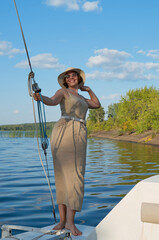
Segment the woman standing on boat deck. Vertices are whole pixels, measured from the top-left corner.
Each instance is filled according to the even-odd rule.
[[[84,86],[85,80],[85,73],[81,69],[75,68],[69,68],[58,76],[58,81],[61,87],[51,98],[45,96],[41,96],[45,105],[54,106],[60,104],[61,112],[61,118],[55,125],[53,129],[50,141],[54,165],[56,192],[56,198],[58,205],[60,217],[60,222],[53,228],[56,230],[60,230],[64,228],[69,229],[73,235],[77,236],[83,233],[75,226],[74,221],[76,211],[81,211],[84,192],[84,180],[86,157],[87,136],[87,132],[85,119],[88,108],[95,109],[100,107],[100,103],[96,95],[88,86]],[[88,92],[90,99],[85,98],[78,93],[79,90]],[[34,94],[35,101],[40,100],[40,95],[38,93]]]

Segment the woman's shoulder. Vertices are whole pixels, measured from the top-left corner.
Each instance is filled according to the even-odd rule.
[[[67,89],[63,88],[59,88],[61,89],[58,89],[56,93],[64,96],[65,98],[68,97],[68,93]]]
[[[59,89],[55,92],[61,94],[59,93],[64,94],[65,94],[66,90],[63,88],[61,88]]]

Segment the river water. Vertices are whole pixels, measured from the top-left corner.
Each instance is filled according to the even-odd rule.
[[[100,222],[137,182],[151,176],[159,173],[159,148],[154,146],[103,139],[92,138],[88,139],[87,158],[87,162],[85,178],[85,193],[82,211],[76,215],[76,223],[95,226]],[[49,190],[38,155],[36,138],[15,138],[1,137],[0,140],[0,225],[5,224],[23,225],[28,226],[41,227],[55,223],[54,222]],[[48,161],[54,198],[56,203],[52,160],[50,148],[48,149]],[[58,209],[56,204],[56,211],[57,219],[59,219]]]

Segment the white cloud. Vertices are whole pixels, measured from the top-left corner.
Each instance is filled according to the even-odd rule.
[[[117,93],[113,94],[111,94],[107,96],[102,96],[101,99],[104,100],[118,100],[121,96],[121,94]]]
[[[126,59],[131,56],[129,53],[122,51],[120,51],[112,49],[105,48],[103,49],[95,50],[94,53],[98,56],[91,56],[86,64],[89,67],[103,66],[105,68],[109,68],[110,66],[110,65],[115,67],[116,64],[116,68],[120,64]]]
[[[133,80],[148,80],[159,79],[158,73],[159,71],[159,63],[149,62],[144,62],[130,61],[133,57],[131,54],[124,51],[120,51],[113,49],[109,49],[105,48],[103,49],[99,49],[94,52],[95,56],[91,56],[88,60],[86,64],[86,66],[91,68],[95,68],[94,72],[87,73],[87,78],[94,79],[101,79],[109,81],[110,80],[128,80],[126,81]],[[150,50],[148,53],[151,54],[155,54],[153,55],[159,54],[159,52],[155,50],[154,51]],[[139,53],[145,54],[144,51],[140,50]],[[98,70],[96,70],[97,67]],[[147,52],[146,55],[147,56]]]
[[[37,68],[52,69],[64,69],[64,65],[60,64],[57,58],[53,57],[51,53],[42,53],[44,54],[39,54],[30,58],[32,66],[33,67]],[[28,63],[27,61],[23,61],[21,62],[16,64],[16,67],[23,68],[28,68]]]
[[[137,52],[138,54],[142,54],[145,55],[146,53],[146,52],[142,50],[138,50]]]
[[[148,57],[152,57],[154,59],[159,60],[159,50],[152,50],[148,51],[147,55]]]
[[[67,11],[68,10],[71,11],[75,10],[75,11],[79,10],[83,10],[84,12],[97,11],[102,11],[102,7],[99,6],[99,1],[87,1],[83,0],[85,1],[77,0],[47,0],[45,1],[47,5],[54,7],[65,7]]]
[[[90,1],[86,1],[83,5],[82,7],[83,11],[87,12],[94,11],[102,11],[102,7],[99,6],[99,1],[95,1],[91,2]]]
[[[19,114],[20,111],[16,109],[16,110],[13,111],[14,114]]]
[[[159,50],[157,49],[151,49],[153,50],[145,51],[141,50],[137,51],[137,53],[145,55],[145,56],[153,58],[155,60],[159,60]]]
[[[2,56],[6,55],[10,57],[14,57],[14,55],[22,53],[24,53],[24,50],[19,49],[15,48],[12,47],[12,43],[7,41],[0,41],[0,56]]]
[[[74,0],[46,0],[46,4],[54,7],[60,7],[62,6],[67,8],[67,10],[79,10],[80,6],[79,8],[79,4],[78,2],[80,1]]]

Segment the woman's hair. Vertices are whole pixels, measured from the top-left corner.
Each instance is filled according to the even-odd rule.
[[[78,79],[78,84],[79,84],[84,81],[83,80],[82,78],[77,72],[73,71],[75,73],[77,73]],[[68,88],[68,84],[66,82],[66,77],[64,75],[63,85],[67,88]]]

